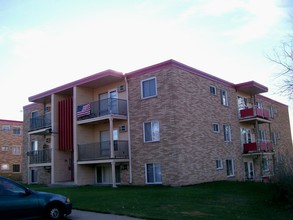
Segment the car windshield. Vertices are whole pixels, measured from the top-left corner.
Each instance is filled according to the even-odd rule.
[[[12,182],[8,181],[4,179],[0,179],[0,194],[4,193],[6,190],[6,192],[8,191],[14,193],[25,193],[26,189]]]

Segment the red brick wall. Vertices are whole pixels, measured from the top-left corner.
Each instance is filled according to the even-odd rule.
[[[21,180],[21,173],[23,169],[22,165],[22,161],[23,141],[22,143],[23,137],[23,122],[19,121],[5,120],[0,120],[0,165],[7,164],[9,165],[9,170],[1,170],[1,166],[0,169],[0,175],[6,176],[16,180]],[[16,147],[14,146],[20,147],[21,150],[20,155],[15,155],[13,152],[13,147]],[[20,165],[20,172],[13,172],[13,165],[16,164]],[[20,134],[13,134],[13,128],[15,127],[19,127],[20,129]],[[3,125],[7,125],[11,128],[7,131],[3,131],[2,128]],[[1,148],[7,146],[9,150],[5,151]]]

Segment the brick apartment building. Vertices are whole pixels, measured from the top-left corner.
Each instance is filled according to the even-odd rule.
[[[23,132],[23,121],[8,120],[0,119],[0,148],[1,146],[0,153],[0,175],[8,177],[15,180],[22,180],[22,175],[21,173],[22,169],[22,154],[23,136],[22,132]]]
[[[26,168],[23,177],[27,183],[52,183],[71,182],[78,185],[89,184],[133,184],[137,185],[156,184],[179,186],[219,180],[244,180],[267,181],[275,176],[277,164],[293,152],[289,120],[288,106],[261,95],[268,91],[267,87],[253,81],[236,84],[226,81],[173,60],[169,60],[125,74],[111,70],[107,70],[30,97],[31,104],[24,107],[24,143],[24,164]]]

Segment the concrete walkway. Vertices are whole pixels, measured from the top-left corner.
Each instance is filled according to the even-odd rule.
[[[64,219],[69,220],[142,220],[140,219],[131,217],[108,214],[105,214],[93,212],[83,211],[73,209],[71,214],[67,217]]]

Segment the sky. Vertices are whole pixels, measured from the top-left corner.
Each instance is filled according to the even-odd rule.
[[[280,95],[277,88],[281,81],[277,76],[280,71],[280,67],[272,62],[268,58],[293,31],[292,21],[293,1],[287,0],[106,0],[0,0],[0,86],[1,97],[0,119],[23,120],[22,107],[29,104],[28,97],[96,73],[109,69],[127,73],[151,65],[172,59],[233,83],[240,83],[253,80],[269,88],[269,92],[264,95],[289,106],[291,123],[291,130],[293,130],[293,103],[286,97]]]

